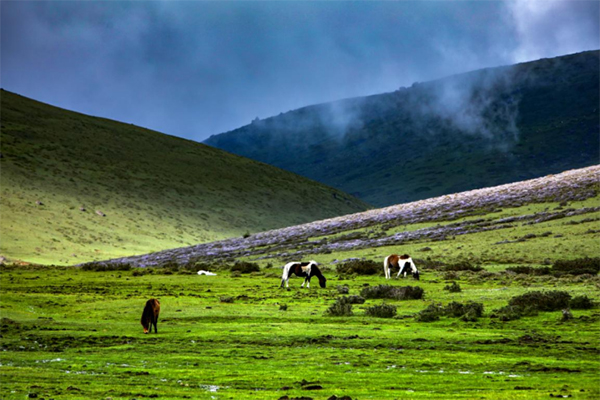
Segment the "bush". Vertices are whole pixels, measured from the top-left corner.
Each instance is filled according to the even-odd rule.
[[[587,297],[587,295],[582,295],[584,296],[575,296],[570,302],[570,308],[573,309],[589,309],[594,308],[594,304],[592,300]]]
[[[234,271],[238,271],[243,274],[245,274],[253,272],[259,272],[260,268],[258,264],[253,263],[249,262],[241,261],[242,262],[237,262],[231,267],[231,271],[234,272]]]
[[[567,274],[576,275],[581,275],[586,274],[597,275],[600,271],[600,257],[592,258],[585,257],[587,258],[583,258],[572,260],[557,260],[552,267],[552,275],[559,277]]]
[[[542,275],[550,275],[552,270],[548,267],[535,268],[530,266],[517,266],[515,267],[507,267],[506,270],[507,271],[513,272],[517,274],[522,274],[539,276]]]
[[[474,266],[470,263],[467,261],[463,261],[455,263],[446,265],[444,268],[444,271],[469,271],[478,272],[483,270],[483,268],[479,266]]]
[[[132,276],[136,277],[151,274],[154,272],[154,268],[137,268],[133,270],[132,275]]]
[[[529,307],[539,311],[556,311],[568,307],[572,296],[568,293],[563,291],[549,291],[543,292],[535,291],[533,292],[529,292],[522,295],[513,297],[509,301],[509,306],[518,307],[525,309]]]
[[[459,284],[455,282],[451,282],[453,283],[444,287],[444,290],[446,290],[452,293],[459,292],[463,291],[462,290]]]
[[[353,274],[362,275],[370,275],[383,274],[383,263],[376,262],[372,260],[352,260],[347,262],[338,264],[336,268],[337,273],[343,275],[349,275]]]
[[[367,316],[382,318],[392,318],[396,315],[397,311],[396,306],[385,304],[377,305],[369,307],[365,310]]]
[[[465,304],[454,302],[450,302],[447,306],[443,308],[443,313],[448,316],[460,318],[464,321],[475,321],[483,315],[483,311],[484,309],[483,304],[469,301]]]
[[[418,266],[419,270],[424,269],[437,270],[442,268],[444,264],[443,263],[439,261],[431,260],[430,258],[424,259],[416,259],[412,258],[417,266]]]
[[[415,320],[419,322],[429,322],[438,321],[443,313],[443,309],[441,305],[431,304],[430,305],[415,315]]]
[[[365,303],[365,299],[363,297],[355,295],[351,295],[353,296],[346,296],[338,298],[338,301],[340,301],[347,304],[361,304]]]
[[[234,298],[231,296],[224,296],[220,297],[220,302],[223,303],[232,303],[234,302]]]
[[[325,311],[325,315],[330,316],[334,316],[338,317],[345,316],[353,316],[352,308],[352,304],[347,301],[345,297],[341,297],[336,300],[336,302],[332,305]]]
[[[490,317],[493,318],[498,318],[502,321],[508,321],[520,319],[523,315],[523,311],[521,307],[506,306],[494,311]]]
[[[415,319],[420,322],[430,322],[439,320],[441,316],[460,318],[464,321],[475,321],[483,315],[484,308],[483,304],[469,301],[465,304],[455,302],[451,302],[445,307],[440,304],[431,304],[427,307],[415,315]]]
[[[400,287],[388,285],[377,285],[379,286],[367,287],[361,291],[361,296],[367,299],[392,299],[399,300],[422,299],[424,294],[424,290],[417,286],[414,287],[410,286]]]
[[[95,262],[91,262],[82,265],[82,270],[87,271],[128,271],[132,269],[131,264],[126,263],[104,264],[99,263]]]
[[[349,292],[349,287],[346,285],[338,285],[337,288],[338,293],[341,294],[348,294]]]

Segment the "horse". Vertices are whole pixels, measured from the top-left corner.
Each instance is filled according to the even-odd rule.
[[[150,333],[152,329],[152,325],[154,325],[154,330],[157,334],[157,323],[159,315],[160,309],[160,302],[156,299],[152,298],[147,301],[142,314],[141,321],[144,330],[144,334]]]
[[[419,272],[411,257],[406,254],[400,256],[393,254],[386,257],[384,261],[384,270],[386,279],[391,279],[391,274],[390,267],[399,268],[398,277],[403,273],[405,278],[408,272],[408,267],[410,267],[412,275],[414,279],[418,280],[420,279]]]
[[[302,288],[306,282],[308,289],[310,286],[310,280],[312,276],[316,276],[319,280],[319,284],[321,288],[326,288],[326,279],[321,272],[316,261],[311,261],[307,262],[291,262],[286,264],[283,268],[282,280],[280,287],[283,288],[285,282],[285,288],[289,287],[289,279],[292,273],[299,277],[304,277],[305,279],[301,286]]]

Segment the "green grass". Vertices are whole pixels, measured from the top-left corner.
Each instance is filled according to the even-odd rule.
[[[575,320],[560,322],[561,312],[549,312],[507,323],[489,317],[493,309],[506,305],[510,298],[530,290],[564,290],[574,295],[585,294],[600,302],[598,277],[577,281],[571,278],[546,280],[531,278],[526,282],[512,275],[500,280],[475,278],[474,274],[461,274],[458,280],[463,290],[459,294],[441,290],[447,283],[440,272],[425,271],[421,281],[391,281],[395,285],[420,285],[425,291],[425,300],[385,301],[398,307],[398,318],[391,319],[365,317],[364,308],[383,302],[369,299],[364,305],[354,305],[354,317],[325,317],[324,312],[338,298],[337,285],[348,285],[351,294],[358,294],[364,286],[385,283],[381,276],[338,279],[333,271],[327,271],[328,289],[300,289],[300,279],[291,279],[290,290],[278,289],[280,269],[264,267],[261,272],[234,278],[225,270],[213,277],[183,274],[162,275],[160,267],[151,274],[134,275],[134,271],[96,272],[67,267],[3,267],[1,271],[2,301],[0,308],[3,347],[0,356],[0,396],[4,399],[22,399],[31,394],[48,399],[112,398],[117,399],[145,398],[154,395],[161,399],[277,399],[283,396],[321,399],[345,395],[356,399],[439,398],[538,399],[560,394],[579,399],[597,399],[600,338],[598,309],[573,311]],[[474,323],[445,317],[434,323],[417,322],[411,317],[432,302],[469,301],[484,303],[484,316]],[[157,334],[143,335],[139,320],[146,298],[159,297],[162,306]],[[303,379],[323,388],[313,391],[303,389]],[[219,301],[222,296],[234,296],[232,304]],[[280,309],[280,304],[287,304],[287,312]]]
[[[12,261],[67,265],[191,245],[366,210],[367,205],[341,192],[290,173],[200,144],[130,125],[71,112],[31,100],[6,91],[1,91],[2,108],[0,197],[2,238],[0,255]],[[97,216],[96,210],[102,211],[107,217]]]

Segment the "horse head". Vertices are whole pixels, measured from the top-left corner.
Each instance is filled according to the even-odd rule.
[[[326,279],[323,275],[319,275],[321,276],[318,276],[319,282],[320,287],[322,288],[326,288]]]

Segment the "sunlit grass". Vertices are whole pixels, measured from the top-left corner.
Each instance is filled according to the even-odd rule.
[[[435,398],[544,398],[561,393],[591,400],[599,395],[597,384],[599,333],[597,310],[573,310],[574,320],[561,323],[561,312],[549,312],[506,323],[489,317],[493,310],[507,304],[510,298],[538,287],[588,295],[598,302],[597,278],[578,282],[568,279],[553,280],[551,284],[538,277],[523,281],[514,276],[502,280],[476,279],[478,274],[460,274],[457,280],[463,292],[453,293],[441,289],[447,284],[443,272],[425,271],[421,281],[392,280],[393,285],[418,285],[426,291],[424,300],[384,301],[398,307],[396,319],[369,318],[363,310],[383,300],[369,300],[363,305],[354,305],[354,317],[324,317],[324,312],[338,298],[337,285],[348,285],[351,294],[359,294],[364,286],[386,283],[381,276],[339,279],[333,271],[328,272],[328,289],[300,289],[300,279],[291,279],[290,290],[279,289],[279,267],[236,278],[221,270],[217,276],[179,275],[145,274],[137,277],[133,271],[94,272],[65,267],[3,268],[1,272],[2,300],[0,307],[2,347],[0,372],[2,399],[20,399],[32,392],[46,398],[129,398],[156,395],[160,398],[225,398],[246,399],[308,396],[317,399],[346,395],[356,399]],[[418,323],[411,317],[431,303],[465,302],[471,300],[484,304],[484,316],[474,323],[448,317],[429,323]],[[146,298],[159,297],[162,307],[157,334],[143,335],[139,319]],[[323,388],[314,392],[304,389],[303,379]],[[233,303],[222,303],[223,295],[234,297]]]

